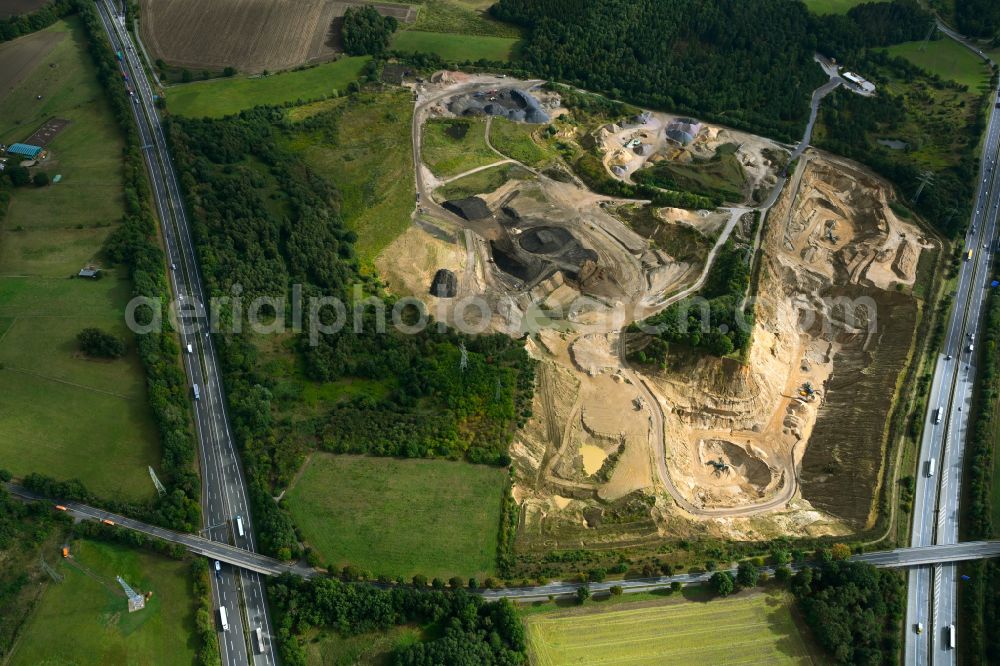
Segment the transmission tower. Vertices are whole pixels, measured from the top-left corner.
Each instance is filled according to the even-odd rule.
[[[160,496],[167,494],[165,488],[158,478],[153,468],[149,465],[148,470],[151,478]]]
[[[919,51],[925,51],[927,47],[929,41],[936,29],[936,22],[932,21],[930,25],[927,33],[920,47],[919,46]]]
[[[464,372],[467,368],[468,364],[468,352],[463,341],[460,345],[461,356],[460,361],[460,370]]]
[[[926,169],[919,178],[920,184],[914,196],[914,204],[918,201],[923,189],[927,186],[933,183],[934,175],[932,171]]]
[[[145,604],[145,598],[134,591],[125,581],[121,576],[117,576],[116,578],[118,582],[123,588],[128,599],[128,604],[129,612],[135,612],[144,608]]]
[[[42,568],[49,576],[52,580],[58,583],[62,582],[64,578],[62,575],[57,572],[45,561],[44,556],[40,556],[40,563]]]

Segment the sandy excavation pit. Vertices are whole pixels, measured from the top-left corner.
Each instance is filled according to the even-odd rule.
[[[622,362],[622,347],[638,343],[619,332],[634,318],[662,307],[663,297],[692,283],[699,271],[672,259],[607,211],[628,204],[591,193],[576,182],[557,182],[537,173],[479,194],[487,214],[474,220],[429,214],[379,258],[380,269],[421,260],[421,271],[396,271],[393,289],[424,298],[435,271],[444,268],[456,274],[456,297],[430,300],[446,310],[469,295],[481,296],[492,306],[492,328],[519,336],[527,332],[527,350],[539,362],[532,416],[513,441],[514,496],[521,506],[518,548],[611,547],[699,535],[754,539],[851,533],[867,524],[880,478],[885,417],[912,340],[918,310],[908,288],[914,284],[920,253],[933,246],[916,227],[892,214],[889,187],[853,163],[807,152],[768,216],[761,238],[762,257],[752,340],[743,362],[671,350],[665,368],[629,367]],[[653,211],[654,219],[715,235],[746,208],[704,212],[665,208]],[[763,158],[745,167],[756,187],[765,187],[776,172]],[[733,138],[710,127],[700,151]],[[442,82],[441,89],[473,89],[474,76]],[[754,137],[746,149],[774,157],[769,141]],[[873,329],[864,318],[866,298],[878,308]],[[428,238],[433,256],[419,252],[420,238]],[[543,310],[526,328],[525,317]]]

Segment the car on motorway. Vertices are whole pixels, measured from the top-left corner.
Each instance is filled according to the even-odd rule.
[[[922,634],[923,632],[924,626],[922,622],[917,622],[914,628],[916,634]]]
[[[221,577],[221,565],[220,561],[216,560],[214,563],[215,572],[217,577]]]

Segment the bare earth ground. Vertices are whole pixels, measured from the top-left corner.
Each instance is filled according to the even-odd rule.
[[[365,4],[355,0],[216,0],[206,3],[195,0],[141,0],[142,9],[140,24],[143,39],[152,56],[175,66],[215,69],[231,66],[242,72],[276,71],[333,59],[338,55],[339,31],[332,29],[334,19],[342,16],[349,6]],[[382,14],[394,16],[401,21],[410,22],[416,20],[416,8],[398,5],[373,3]]]
[[[39,61],[46,56],[57,43],[66,37],[66,33],[51,31],[39,31],[20,38],[16,42],[12,41],[0,45],[0,60],[3,64],[0,68],[0,102],[4,99],[34,68]]]
[[[916,311],[911,291],[921,250],[931,246],[917,228],[893,215],[889,187],[854,163],[808,151],[767,219],[752,341],[744,361],[698,356],[677,348],[664,368],[629,368],[621,362],[621,328],[664,307],[668,296],[692,284],[700,272],[655,249],[604,210],[610,199],[592,193],[577,182],[557,182],[537,172],[481,194],[489,217],[466,221],[425,196],[415,225],[384,251],[377,264],[393,290],[429,301],[436,316],[453,322],[470,322],[460,306],[464,299],[478,295],[491,305],[490,328],[528,337],[528,350],[540,363],[532,417],[512,444],[515,473],[514,496],[521,506],[519,548],[619,546],[697,534],[749,540],[784,535],[844,534],[869,524],[880,482],[886,416],[912,343]],[[769,188],[779,167],[762,154],[781,148],[766,140],[709,126],[696,150],[714,151],[717,143],[738,141],[751,188]],[[494,80],[444,73],[419,86],[415,122],[446,114],[448,96],[498,84]],[[660,221],[690,226],[715,239],[720,232],[747,235],[744,223],[731,224],[747,208],[714,211],[654,210]],[[439,267],[453,271],[458,279],[456,299],[429,298],[430,280]],[[441,185],[424,169],[424,183],[432,190]]]

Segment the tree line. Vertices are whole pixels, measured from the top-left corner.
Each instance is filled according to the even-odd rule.
[[[76,11],[77,0],[53,0],[33,12],[22,14],[16,14],[0,20],[0,43],[41,30],[53,24],[58,20]]]
[[[1000,4],[992,0],[955,0],[954,5],[955,17],[958,29],[961,33],[971,37],[992,38],[995,46],[1000,38]]]
[[[341,35],[344,49],[348,54],[357,56],[364,55],[380,55],[387,49],[391,36],[398,26],[397,18],[390,16],[382,16],[375,7],[368,5],[362,6],[349,6],[344,14]]]

